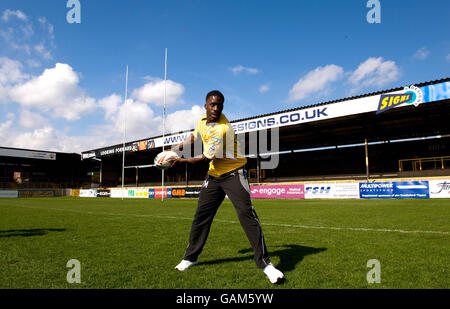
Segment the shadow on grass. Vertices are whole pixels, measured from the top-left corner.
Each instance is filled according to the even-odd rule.
[[[21,237],[40,236],[45,235],[49,232],[62,232],[67,230],[65,229],[24,229],[20,230],[8,230],[0,231],[0,238],[7,237]]]
[[[309,247],[298,245],[293,245],[291,244],[289,245],[276,246],[276,248],[282,248],[277,250],[268,252],[270,257],[277,256],[280,258],[280,262],[274,266],[282,271],[287,272],[295,269],[296,265],[302,261],[305,256],[319,253],[328,249],[324,248],[319,248]],[[232,258],[220,259],[209,261],[202,262],[198,264],[206,265],[219,264],[230,262],[238,262],[253,259],[253,253],[252,255]],[[254,251],[250,248],[237,251],[241,254],[249,253]]]

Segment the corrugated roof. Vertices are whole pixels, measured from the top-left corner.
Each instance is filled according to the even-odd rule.
[[[72,153],[57,151],[48,150],[30,149],[20,148],[8,147],[0,146],[0,149],[15,150],[23,151],[38,152],[50,153],[63,154],[74,154],[78,155],[80,154],[76,153],[70,152]]]

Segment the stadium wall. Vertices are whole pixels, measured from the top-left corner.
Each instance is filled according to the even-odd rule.
[[[383,199],[388,198],[450,198],[450,178],[440,179],[435,179],[431,178],[427,179],[382,180],[370,182],[316,182],[294,183],[262,184],[254,185],[250,185],[251,195],[253,199],[373,199],[379,198]],[[80,197],[142,198],[190,198],[198,198],[201,186],[192,186],[190,187],[169,187],[163,188],[159,187],[145,188],[114,188],[98,190],[80,190]]]
[[[362,199],[385,198],[450,198],[450,178],[431,177],[429,178],[414,178],[378,179],[370,182],[354,181],[323,181],[272,183],[250,184],[252,199]],[[202,186],[170,186],[162,188],[160,187],[118,188],[90,189],[31,189],[9,190],[0,190],[0,198],[30,198],[67,196],[93,198],[163,198],[198,198]]]
[[[34,189],[29,189],[7,190],[0,190],[0,198],[32,198],[47,197],[51,197],[72,196],[72,189],[58,189],[50,188],[46,189],[36,188]],[[73,196],[80,196],[78,194]]]

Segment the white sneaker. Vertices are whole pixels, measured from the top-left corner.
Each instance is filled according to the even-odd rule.
[[[267,276],[271,283],[275,284],[280,283],[284,280],[284,276],[282,272],[277,269],[270,263],[270,264],[266,266],[263,270],[263,271],[266,275]]]
[[[198,264],[198,262],[192,262],[187,260],[183,260],[174,268],[180,271],[184,271],[191,267],[192,266]]]

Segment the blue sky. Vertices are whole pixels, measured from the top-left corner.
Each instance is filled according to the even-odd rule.
[[[366,7],[368,0],[266,1],[224,1],[136,1],[81,0],[81,24],[67,23],[67,0],[1,0],[0,8],[0,146],[72,152],[78,152],[122,142],[123,116],[127,115],[127,140],[133,140],[162,134],[162,80],[164,76],[164,49],[168,47],[167,131],[177,131],[192,128],[203,108],[205,94],[212,89],[220,89],[226,96],[224,113],[232,120],[446,77],[450,76],[450,2],[443,0],[417,1],[381,1],[381,23],[368,23],[366,16],[370,9]],[[126,112],[124,107],[125,67],[129,65],[128,99]]]

